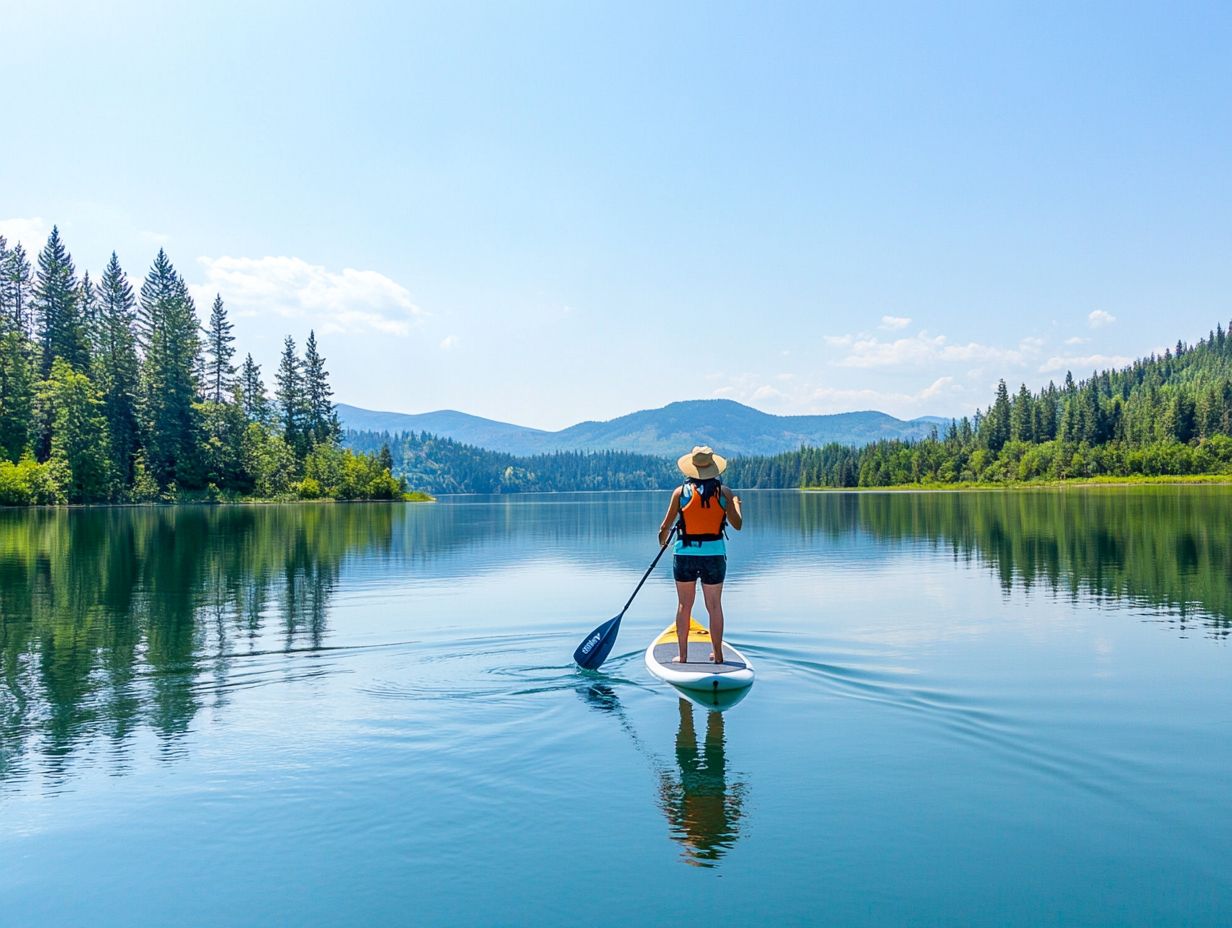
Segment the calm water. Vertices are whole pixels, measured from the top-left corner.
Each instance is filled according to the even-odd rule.
[[[745,494],[747,529],[733,536],[727,599],[729,635],[759,666],[750,696],[722,714],[696,707],[647,675],[640,652],[671,615],[675,596],[664,564],[635,602],[603,675],[576,672],[569,655],[585,633],[618,610],[654,553],[663,495],[448,500],[432,506],[358,505],[0,513],[0,925],[623,925],[744,919],[774,925],[1225,925],[1232,921],[1232,649],[1232,493],[1215,487],[972,494]]]

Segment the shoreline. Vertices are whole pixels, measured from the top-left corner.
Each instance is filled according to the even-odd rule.
[[[352,499],[320,498],[312,499],[290,498],[283,499],[271,498],[158,500],[148,501],[41,504],[0,504],[0,511],[68,509],[137,508],[155,508],[181,506],[242,506],[301,505],[391,503],[409,504],[437,502],[437,498],[425,493],[416,491],[407,493],[404,499]]]
[[[1198,474],[1185,475],[1134,476],[1130,477],[1110,476],[1029,481],[930,483],[899,484],[882,486],[846,487],[810,486],[801,488],[801,492],[814,493],[857,492],[973,492],[1006,490],[1055,489],[1105,487],[1171,486],[1232,486],[1232,474]]]

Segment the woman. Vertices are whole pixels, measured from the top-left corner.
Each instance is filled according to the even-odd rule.
[[[708,446],[698,446],[678,460],[678,466],[686,478],[682,486],[673,492],[668,510],[659,530],[659,544],[665,545],[674,524],[678,528],[674,551],[673,571],[678,595],[676,626],[680,652],[673,662],[688,663],[687,647],[691,613],[696,597],[696,583],[701,580],[703,598],[709,618],[709,627],[713,648],[708,658],[715,663],[723,663],[722,640],[724,625],[721,597],[726,570],[725,526],[729,524],[738,531],[742,528],[741,500],[720,482],[719,477],[728,464]]]

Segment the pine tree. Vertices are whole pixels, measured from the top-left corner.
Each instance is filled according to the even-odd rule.
[[[233,326],[228,320],[224,304],[220,295],[216,294],[207,331],[207,347],[209,359],[206,368],[206,381],[207,395],[213,402],[221,404],[235,388],[235,367],[230,363],[236,352],[232,344],[235,340],[232,334]]]
[[[138,333],[144,356],[142,360],[142,428],[149,472],[162,488],[174,483],[180,488],[192,488],[200,485],[201,479],[197,449],[198,413],[194,405],[198,392],[197,373],[200,367],[199,327],[192,298],[164,252],[161,248],[141,289]]]
[[[92,351],[92,374],[103,400],[103,413],[107,422],[113,470],[124,486],[129,486],[134,478],[134,461],[139,448],[139,426],[137,406],[140,393],[140,366],[137,353],[135,325],[137,300],[114,251],[101,279],[98,294],[98,317]]]
[[[315,444],[336,442],[340,437],[342,431],[331,400],[332,391],[328,383],[328,374],[324,366],[325,359],[319,354],[314,332],[310,331],[306,345],[303,366],[303,391],[307,414],[306,430],[311,443]]]
[[[38,260],[38,269],[33,293],[39,345],[41,350],[39,373],[44,380],[49,376],[54,358],[61,358],[78,370],[83,371],[88,368],[88,353],[86,337],[80,314],[78,285],[71,256],[65,248],[57,227],[54,227]]]
[[[78,289],[77,297],[78,317],[81,333],[85,341],[87,359],[92,352],[96,338],[97,340],[100,308],[96,290],[87,271],[83,273],[82,279]]]
[[[20,242],[9,249],[0,262],[0,301],[19,331],[28,336],[32,330],[29,315],[29,310],[31,299],[31,266],[23,246]]]
[[[0,331],[3,331],[14,322],[11,308],[7,291],[3,284],[3,276],[9,260],[10,253],[5,235],[0,235]]]
[[[35,394],[31,344],[23,332],[10,322],[0,332],[0,459],[16,462],[31,449]]]
[[[275,377],[276,385],[275,395],[283,431],[284,440],[300,460],[307,454],[308,446],[306,404],[303,384],[302,365],[295,352],[295,345],[291,336],[286,336],[278,370]]]
[[[1012,441],[1030,442],[1033,438],[1034,401],[1024,382],[1011,404],[1010,429],[1010,437]]]
[[[996,398],[984,422],[981,431],[985,436],[985,443],[989,450],[998,452],[1010,438],[1010,405],[1007,388],[1004,380],[1000,380],[997,389]]]
[[[245,417],[251,422],[266,424],[270,421],[270,404],[262,378],[260,366],[254,362],[252,356],[248,353],[241,369],[238,390],[239,397],[242,404]]]

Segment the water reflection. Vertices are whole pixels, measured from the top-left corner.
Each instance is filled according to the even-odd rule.
[[[704,711],[706,728],[700,746],[694,723],[694,705],[681,696],[678,700],[679,722],[675,748],[677,771],[661,773],[660,804],[668,820],[672,837],[683,845],[683,859],[692,866],[711,867],[732,847],[738,836],[738,825],[743,815],[746,785],[742,782],[729,783],[725,749],[724,714],[719,710]]]
[[[581,570],[623,568],[636,578],[654,550],[653,533],[663,512],[664,494],[646,493],[457,500],[432,506],[316,505],[135,508],[0,512],[0,786],[23,776],[34,757],[51,780],[65,775],[86,744],[101,743],[114,769],[124,770],[137,732],[154,732],[166,757],[175,755],[199,710],[227,705],[238,679],[251,679],[258,653],[320,649],[329,639],[331,603],[344,582],[401,585],[421,579],[444,585],[485,572],[506,571],[543,558]],[[1232,630],[1232,489],[1217,487],[1161,487],[1128,489],[967,493],[837,493],[751,492],[747,498],[748,527],[733,540],[733,583],[781,569],[820,571],[858,568],[896,549],[951,558],[993,571],[1003,588],[1041,589],[1050,595],[1134,604],[1150,619],[1223,637]]]
[[[659,781],[657,801],[668,822],[670,837],[682,845],[682,859],[692,866],[713,867],[737,840],[748,786],[741,780],[729,784],[723,711],[701,707],[705,720],[705,729],[700,745],[694,719],[694,704],[683,696],[678,697],[679,718],[675,746],[675,769],[663,762],[658,754],[643,741],[627,716],[614,689],[606,684],[596,683],[579,689],[580,696],[593,708],[615,717],[636,748],[654,769]]]
[[[164,756],[175,756],[177,743],[202,705],[226,702],[226,682],[238,657],[263,651],[318,647],[325,636],[329,603],[346,553],[388,547],[393,510],[388,508],[287,506],[283,507],[193,507],[1,512],[0,522],[0,783],[20,775],[32,753],[53,785],[65,775],[78,748],[99,739],[111,744],[107,753],[115,769],[124,770],[135,732],[146,728],[158,736]]]
[[[748,491],[749,525],[732,541],[733,581],[784,565],[792,557],[811,563],[829,555],[858,560],[864,552],[884,556],[886,542],[943,551],[958,559],[991,567],[1006,590],[1019,586],[1072,597],[1082,595],[1145,606],[1183,631],[1196,626],[1220,637],[1232,632],[1232,541],[1225,527],[1232,523],[1232,486],[1158,486],[931,493]],[[432,519],[406,519],[393,541],[396,549],[442,573],[475,571],[477,564],[493,567],[550,552],[585,564],[643,566],[654,550],[649,538],[662,515],[663,493],[465,498],[438,506]]]
[[[1154,618],[1175,624],[1182,631],[1198,625],[1214,636],[1227,636],[1232,628],[1232,541],[1226,528],[1232,518],[1232,489],[1225,487],[1163,487],[956,493],[854,493],[806,495],[797,517],[801,532],[847,538],[865,537],[947,550],[953,557],[990,565],[1004,589],[1040,587],[1054,594],[1133,603],[1151,608]]]

